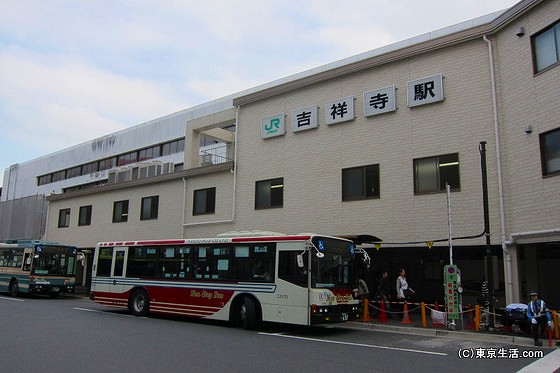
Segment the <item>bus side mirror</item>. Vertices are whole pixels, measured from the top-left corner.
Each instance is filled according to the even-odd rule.
[[[302,254],[298,254],[297,257],[297,264],[299,268],[304,268],[303,254],[302,256]]]

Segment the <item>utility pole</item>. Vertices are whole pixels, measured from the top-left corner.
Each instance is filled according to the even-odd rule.
[[[488,328],[494,328],[494,285],[493,287],[494,280],[492,254],[491,248],[490,233],[489,211],[488,194],[487,178],[486,157],[486,141],[481,141],[479,145],[479,149],[481,157],[482,185],[483,195],[484,223],[484,231],[486,239],[486,269],[489,292],[489,307]]]

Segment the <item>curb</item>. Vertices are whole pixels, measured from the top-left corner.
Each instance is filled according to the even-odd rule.
[[[491,334],[460,331],[454,331],[442,329],[432,329],[416,327],[391,325],[383,324],[358,322],[354,321],[351,321],[341,325],[345,327],[360,329],[368,329],[374,331],[417,335],[435,337],[443,337],[485,342],[492,342],[525,346],[533,346],[533,340],[529,337]]]

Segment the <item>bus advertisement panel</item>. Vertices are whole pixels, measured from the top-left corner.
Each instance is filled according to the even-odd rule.
[[[152,312],[229,321],[249,329],[255,327],[262,321],[308,325],[342,322],[357,318],[359,302],[353,295],[355,280],[354,266],[355,246],[350,240],[312,234],[288,235],[265,233],[242,236],[238,231],[207,239],[193,239],[103,242],[97,244],[94,260],[90,298],[100,304],[129,309],[134,315],[145,315]]]
[[[31,241],[26,240],[0,242],[0,292],[9,292],[11,296],[17,296],[22,293],[50,295],[51,298],[55,298],[62,293],[73,293],[75,289],[75,279],[77,255],[76,247],[36,240]]]

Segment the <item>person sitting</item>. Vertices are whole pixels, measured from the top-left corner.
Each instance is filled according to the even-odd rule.
[[[550,312],[547,307],[545,302],[538,297],[538,292],[532,291],[530,294],[531,301],[528,304],[527,311],[527,316],[531,323],[531,333],[534,340],[535,346],[542,346],[542,343],[539,339],[539,330],[543,325],[548,324],[548,328],[552,328],[552,320]]]

